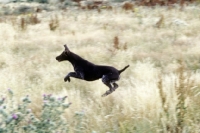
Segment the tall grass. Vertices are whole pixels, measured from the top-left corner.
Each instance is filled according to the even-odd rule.
[[[70,107],[63,115],[66,119],[69,127],[69,132],[82,132],[86,133],[91,132],[103,133],[107,132],[124,133],[141,133],[170,132],[175,133],[180,132],[189,132],[198,133],[200,129],[199,124],[200,109],[199,105],[200,91],[200,84],[199,59],[200,55],[199,36],[199,6],[187,6],[182,11],[175,7],[170,10],[164,7],[146,8],[148,7],[135,7],[137,12],[127,11],[123,11],[120,7],[109,11],[102,9],[100,14],[95,10],[77,10],[69,8],[67,11],[42,12],[37,14],[37,19],[40,23],[26,24],[25,30],[21,30],[22,28],[21,18],[28,16],[5,16],[6,20],[1,21],[0,26],[0,42],[1,46],[0,53],[0,97],[5,97],[5,91],[10,87],[15,93],[13,99],[16,103],[20,102],[21,97],[28,95],[32,101],[30,104],[30,109],[40,120],[42,107],[42,101],[41,96],[44,94],[52,94],[58,97],[68,95],[68,101],[73,103]],[[65,83],[63,79],[66,74],[74,69],[68,62],[56,62],[55,57],[61,53],[64,48],[62,44],[68,44],[69,49],[96,64],[111,65],[121,70],[128,63],[131,67],[121,74],[121,78],[119,82],[119,88],[109,96],[102,98],[101,96],[108,88],[99,81],[90,82],[74,79],[69,83]],[[56,23],[59,23],[53,31],[50,25],[53,21],[54,16],[56,16]]]

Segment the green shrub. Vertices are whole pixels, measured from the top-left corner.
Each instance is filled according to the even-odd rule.
[[[22,103],[18,105],[14,104],[13,96],[14,96],[12,90],[8,89],[8,97],[4,98],[5,97],[1,98],[0,103],[0,133],[13,133],[17,132],[34,133],[44,133],[63,132],[67,132],[68,130],[67,124],[66,121],[62,115],[66,109],[70,106],[71,103],[65,103],[66,96],[61,98],[57,98],[52,96],[53,95],[43,95],[43,101],[42,105],[41,116],[37,118],[28,106],[31,102],[31,101],[28,95],[22,99]]]
[[[45,4],[48,3],[48,0],[36,0],[35,2],[41,3]]]

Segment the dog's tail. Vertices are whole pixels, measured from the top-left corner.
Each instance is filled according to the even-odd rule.
[[[130,65],[128,65],[123,68],[124,69],[119,70],[119,74],[126,70],[129,66]]]

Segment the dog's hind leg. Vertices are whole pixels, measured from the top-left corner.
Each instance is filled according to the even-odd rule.
[[[102,78],[103,83],[110,88],[109,89],[109,90],[105,92],[102,96],[103,97],[108,95],[112,93],[113,92],[112,85],[108,82],[103,81],[103,80]]]
[[[112,82],[114,90],[116,90],[118,88],[118,84],[117,84],[114,82],[113,84]]]
[[[105,85],[109,87],[109,90],[107,91],[102,95],[103,97],[108,95],[112,93],[114,90],[115,92],[115,89],[119,86],[115,83],[115,81],[119,80],[119,75],[110,73],[111,74],[103,75],[102,80],[102,81]],[[112,86],[112,82],[114,82],[113,85],[113,88]]]

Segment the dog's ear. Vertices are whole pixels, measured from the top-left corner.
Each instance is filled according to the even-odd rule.
[[[64,47],[66,48],[64,49],[69,51],[69,49],[65,43]]]
[[[66,44],[64,45],[65,49],[66,52],[70,52],[70,51]]]

